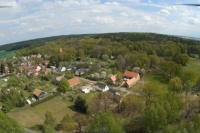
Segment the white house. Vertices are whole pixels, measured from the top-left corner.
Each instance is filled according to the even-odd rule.
[[[89,93],[94,89],[90,86],[84,86],[81,88],[82,92],[87,93]]]
[[[66,71],[66,67],[61,67],[60,70],[60,72],[62,72]]]
[[[96,83],[96,85],[95,89],[102,92],[105,92],[109,90],[109,88],[106,84],[102,83],[98,83],[100,82]]]

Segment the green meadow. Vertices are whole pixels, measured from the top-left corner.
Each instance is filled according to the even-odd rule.
[[[15,55],[15,51],[10,51],[8,52],[4,50],[0,51],[0,61],[2,59],[11,57]]]

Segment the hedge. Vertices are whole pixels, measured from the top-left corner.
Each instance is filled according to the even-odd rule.
[[[30,105],[33,107],[37,105],[45,102],[51,99],[52,99],[57,96],[60,95],[60,92],[56,92],[55,94],[47,97],[41,100],[37,101]]]

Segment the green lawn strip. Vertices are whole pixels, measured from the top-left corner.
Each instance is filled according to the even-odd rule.
[[[200,59],[196,58],[190,58],[189,62],[188,62],[187,66],[184,67],[183,70],[190,71],[192,71],[194,73],[195,77],[194,82],[196,82],[200,77]]]

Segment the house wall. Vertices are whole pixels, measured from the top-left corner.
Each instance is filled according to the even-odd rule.
[[[104,92],[105,92],[109,90],[109,88],[106,84],[106,87],[101,91]]]

